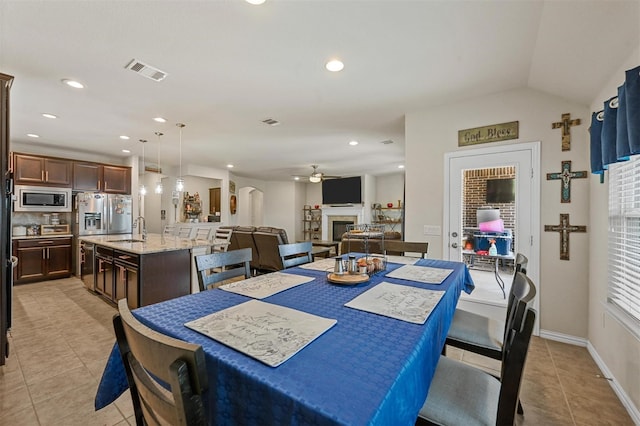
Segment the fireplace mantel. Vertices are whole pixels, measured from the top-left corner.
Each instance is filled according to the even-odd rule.
[[[360,205],[355,206],[335,207],[322,207],[322,240],[328,240],[330,236],[329,233],[330,233],[329,226],[330,217],[341,216],[353,216],[358,219],[354,222],[357,224],[364,222],[364,207]]]

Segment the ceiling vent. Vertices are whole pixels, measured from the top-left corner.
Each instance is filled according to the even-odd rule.
[[[146,64],[136,59],[132,59],[124,68],[129,69],[145,77],[153,80],[158,82],[163,80],[168,74],[156,68]]]
[[[262,122],[268,125],[272,126],[276,126],[280,124],[280,122],[276,120],[269,118],[262,121]]]
[[[395,143],[391,140],[389,139],[387,140],[381,141],[381,143],[386,145]]]

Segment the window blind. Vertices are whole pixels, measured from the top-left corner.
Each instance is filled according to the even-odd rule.
[[[609,216],[608,251],[608,302],[617,306],[630,316],[636,326],[640,327],[640,156],[635,156],[629,161],[609,165]]]

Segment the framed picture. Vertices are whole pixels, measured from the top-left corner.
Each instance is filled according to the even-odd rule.
[[[235,194],[236,190],[236,186],[235,182],[230,180],[229,183],[229,190],[230,194]]]

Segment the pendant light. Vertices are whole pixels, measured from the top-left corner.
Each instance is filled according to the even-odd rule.
[[[143,167],[142,182],[140,185],[139,189],[139,193],[141,196],[145,196],[147,192],[147,190],[144,183],[145,181],[146,172],[145,157],[145,146],[144,144],[148,141],[143,139],[138,139],[140,140],[138,141],[142,143],[142,153]]]
[[[179,175],[176,180],[176,191],[181,192],[184,190],[184,180],[182,174],[182,130],[186,125],[182,123],[177,123],[176,125],[179,129]]]
[[[163,186],[161,181],[160,172],[161,174],[160,155],[160,139],[162,135],[163,137],[163,133],[159,132],[155,132],[155,133],[158,137],[158,161],[157,165],[158,179],[155,189],[155,193],[158,194],[162,194],[163,192]]]

